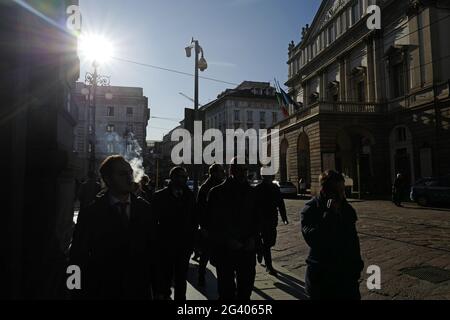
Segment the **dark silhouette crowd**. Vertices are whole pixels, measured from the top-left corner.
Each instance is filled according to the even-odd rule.
[[[135,183],[132,166],[121,156],[110,156],[102,163],[99,170],[105,188],[100,192],[100,185],[91,172],[88,180],[80,186],[80,210],[70,250],[70,265],[79,266],[81,271],[81,289],[72,291],[72,298],[85,300],[100,299],[165,300],[186,301],[187,278],[191,257],[195,251],[198,264],[198,286],[206,286],[205,277],[208,263],[215,267],[219,300],[250,300],[254,286],[257,262],[265,264],[267,272],[274,277],[278,274],[272,263],[271,249],[276,243],[279,215],[284,224],[289,223],[283,198],[279,188],[273,181],[274,177],[262,175],[263,182],[255,187],[250,186],[248,179],[248,165],[234,158],[227,169],[216,163],[209,168],[209,175],[196,196],[187,185],[188,175],[184,167],[175,167],[169,172],[170,182],[162,189],[155,192],[148,177],[144,176],[139,183]],[[301,213],[302,233],[311,250],[307,262],[306,290],[312,299],[343,298],[360,299],[358,282],[363,263],[360,255],[359,242],[355,227],[356,213],[346,200],[342,175],[330,170],[321,176],[322,191],[319,196],[309,202]]]

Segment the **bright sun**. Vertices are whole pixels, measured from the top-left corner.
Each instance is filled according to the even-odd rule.
[[[79,48],[80,54],[90,61],[99,63],[103,64],[109,62],[114,53],[114,48],[112,43],[106,38],[100,35],[84,35],[80,36],[79,43]]]

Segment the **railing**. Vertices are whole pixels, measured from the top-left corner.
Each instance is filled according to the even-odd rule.
[[[306,107],[301,109],[287,118],[280,122],[280,127],[285,127],[291,124],[293,124],[320,113],[335,113],[358,114],[381,114],[385,113],[386,109],[385,104],[379,103],[370,103],[348,102],[316,102]]]
[[[308,107],[302,108],[294,114],[283,120],[278,124],[282,127],[288,126],[303,120],[314,115],[322,113],[349,114],[384,114],[388,112],[397,111],[421,105],[425,103],[433,102],[436,97],[438,100],[450,98],[450,81],[446,81],[410,94],[405,96],[390,100],[386,103],[371,103],[349,102],[331,102],[321,101],[312,103]]]
[[[346,102],[337,102],[335,103],[323,102],[319,104],[319,112],[343,113],[370,113],[368,114],[384,113],[385,109],[383,104],[375,103],[368,103]]]
[[[435,87],[431,86],[416,92],[414,92],[406,96],[401,97],[388,101],[388,112],[396,111],[413,107],[421,105],[427,103],[433,102],[435,97],[438,99],[444,99],[449,97],[450,89],[450,85],[449,81],[447,81],[435,85]]]

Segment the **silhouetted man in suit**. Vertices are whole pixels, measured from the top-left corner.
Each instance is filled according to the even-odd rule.
[[[208,214],[207,209],[208,197],[210,190],[223,182],[225,175],[223,167],[218,164],[213,164],[209,169],[209,176],[205,183],[200,187],[197,199],[197,208],[199,219],[200,230],[199,243],[200,251],[201,251],[198,271],[199,279],[199,285],[204,287],[205,281],[206,268],[209,260],[209,253],[210,247],[209,243],[210,221],[211,218]]]
[[[261,217],[261,223],[260,238],[261,242],[258,254],[258,262],[262,263],[262,257],[264,257],[267,272],[272,275],[276,276],[277,272],[273,267],[272,263],[271,248],[276,244],[278,220],[278,215],[279,213],[284,224],[287,225],[288,223],[284,201],[281,194],[280,189],[277,185],[273,183],[273,176],[263,175],[263,169],[260,170],[264,181],[256,187],[256,190],[258,202],[258,210]]]
[[[319,196],[308,202],[301,213],[302,234],[310,249],[309,255],[307,259],[306,284],[306,290],[311,299],[351,299],[357,300],[361,298],[359,288],[359,280],[364,264],[361,257],[359,240],[356,229],[357,216],[355,211],[345,198],[345,185],[343,176],[335,171],[327,171],[320,176],[321,191]]]
[[[228,179],[223,183],[210,190],[208,202],[208,214],[211,218],[210,229],[210,237],[212,245],[212,264],[216,266],[219,295],[220,300],[250,300],[255,280],[256,254],[256,244],[259,227],[259,221],[256,207],[255,190],[251,188],[247,180],[247,164],[239,164],[238,159],[233,159],[230,166]]]
[[[155,193],[152,203],[152,207],[157,217],[158,223],[158,255],[159,259],[158,266],[158,299],[169,299],[171,294],[171,287],[173,281],[174,283],[174,299],[178,301],[186,300],[187,274],[189,263],[193,250],[194,233],[198,225],[194,215],[195,198],[193,193],[187,186],[187,174],[184,168],[176,167],[170,171],[170,182],[167,187]]]
[[[404,192],[405,186],[403,175],[400,173],[398,173],[394,181],[394,183],[392,187],[392,200],[395,205],[399,207],[401,207],[402,197]]]
[[[151,299],[154,273],[154,261],[150,260],[155,245],[156,227],[156,221],[153,216],[148,203],[132,194],[133,184],[133,171],[129,163],[122,156],[110,156],[102,163],[100,169],[101,176],[107,187],[107,192],[100,196],[90,205],[80,211],[74,233],[70,253],[70,265],[78,265],[81,269],[82,287],[80,291],[74,291],[74,297],[84,299]]]

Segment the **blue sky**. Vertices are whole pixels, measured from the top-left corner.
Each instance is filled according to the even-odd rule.
[[[191,73],[194,71],[194,58],[186,58],[184,50],[193,36],[199,40],[210,68],[201,75],[233,83],[239,83],[245,80],[270,82],[276,76],[280,82],[285,82],[287,75],[287,46],[292,39],[298,44],[301,28],[306,24],[311,22],[322,0],[126,0],[80,0],[80,7],[83,17],[83,32],[103,34],[114,42],[116,57]],[[192,107],[192,103],[177,93],[182,92],[193,98],[194,81],[192,77],[154,69],[119,61],[113,59],[109,64],[102,67],[99,73],[111,75],[111,85],[142,87],[149,100],[152,116],[182,119],[185,107]],[[200,103],[204,104],[216,98],[219,93],[233,85],[220,83],[200,79]],[[151,118],[147,132],[147,140],[158,140],[172,128],[176,126],[176,122]],[[85,71],[90,71],[89,64],[82,60],[81,73],[83,80]]]

